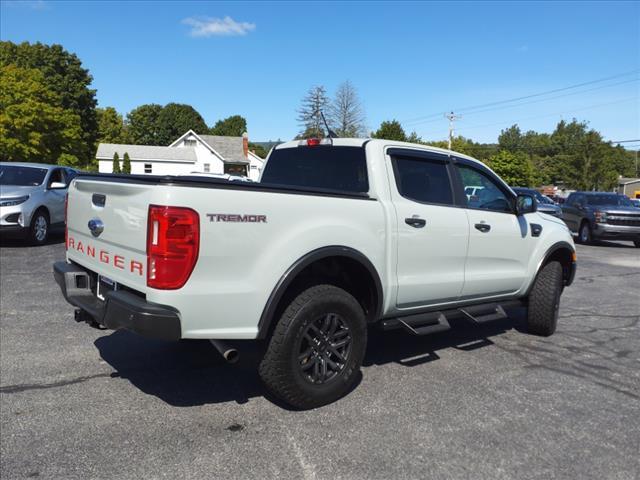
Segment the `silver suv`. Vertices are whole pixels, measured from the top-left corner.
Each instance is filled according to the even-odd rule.
[[[78,174],[71,168],[54,165],[29,163],[0,162],[0,234],[1,238],[17,237],[25,239],[34,244],[42,244],[46,242],[52,229],[64,228],[65,198],[70,181]]]

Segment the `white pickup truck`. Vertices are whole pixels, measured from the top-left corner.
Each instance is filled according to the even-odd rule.
[[[271,151],[259,183],[242,183],[198,177],[169,177],[134,175],[80,174],[69,187],[67,210],[66,261],[54,264],[54,275],[66,299],[77,308],[75,318],[103,328],[124,328],[149,337],[171,340],[208,338],[230,361],[237,357],[232,340],[253,339],[265,341],[266,351],[258,370],[267,387],[286,402],[298,408],[312,408],[337,400],[354,385],[365,353],[368,327],[402,328],[417,336],[447,330],[451,316],[460,316],[477,323],[506,318],[504,309],[515,304],[528,305],[528,331],[546,336],[555,332],[561,291],[573,281],[576,265],[575,248],[569,231],[562,220],[536,212],[536,201],[527,194],[517,196],[497,175],[479,161],[450,151],[402,142],[359,139],[311,139],[284,143]],[[471,185],[478,190],[473,196],[465,193]]]

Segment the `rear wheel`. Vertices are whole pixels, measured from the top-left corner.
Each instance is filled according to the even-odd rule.
[[[584,244],[588,244],[592,243],[592,235],[591,228],[589,222],[585,221],[581,224],[581,225],[579,233],[579,239],[580,243]]]
[[[354,297],[347,292],[332,285],[318,285],[309,288],[301,293],[289,304],[276,325],[266,353],[260,365],[260,375],[267,388],[277,396],[294,407],[304,409],[314,408],[333,402],[347,393],[357,382],[366,347],[367,331],[364,312]]]
[[[537,276],[529,297],[528,302],[527,324],[529,333],[542,336],[550,336],[555,332],[557,325],[560,298],[562,290],[563,271],[560,263],[556,261],[552,261],[542,267]]]
[[[35,245],[42,245],[47,241],[49,234],[50,227],[49,216],[45,210],[40,209],[34,213],[32,218],[28,237],[30,242]]]

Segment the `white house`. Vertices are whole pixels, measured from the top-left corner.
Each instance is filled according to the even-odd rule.
[[[174,175],[201,172],[248,176],[251,180],[258,181],[265,160],[248,150],[248,137],[246,133],[241,137],[236,137],[205,135],[199,135],[190,130],[166,147],[162,146],[132,145],[100,143],[96,155],[98,161],[99,173],[112,173],[114,153],[118,153],[121,165],[126,152],[129,156],[132,174]]]

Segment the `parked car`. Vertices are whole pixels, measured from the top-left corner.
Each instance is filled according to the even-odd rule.
[[[47,164],[0,162],[0,233],[3,238],[16,237],[25,239],[34,244],[42,244],[46,242],[51,231],[57,228],[61,229],[64,225],[65,205],[65,199],[69,182],[77,175],[77,171],[70,168]]]
[[[633,203],[631,204],[637,208],[640,208],[640,198],[633,198],[629,200]]]
[[[628,197],[620,194],[605,192],[575,192],[570,194],[562,208],[563,218],[570,230],[576,234],[580,242],[587,244],[600,239],[623,240],[633,241],[636,247],[640,248],[640,213]]]
[[[54,264],[54,276],[68,302],[77,307],[76,318],[95,326],[127,329],[146,336],[165,339],[209,339],[228,360],[237,359],[238,351],[228,343],[238,339],[264,340],[268,347],[258,370],[266,386],[284,401],[298,408],[312,408],[334,401],[355,386],[366,348],[368,327],[401,328],[413,335],[424,335],[450,329],[449,318],[459,316],[474,324],[507,318],[505,307],[528,304],[527,323],[530,333],[550,336],[556,329],[560,294],[573,280],[576,257],[572,238],[563,221],[537,212],[535,199],[527,194],[516,195],[496,174],[480,162],[469,157],[428,146],[383,140],[345,139],[313,139],[283,143],[272,150],[259,183],[238,183],[191,177],[81,175],[73,181],[69,190],[67,260]],[[464,190],[471,185],[478,193],[468,200]]]
[[[557,205],[550,199],[541,194],[540,192],[534,189],[521,187],[513,187],[514,192],[518,194],[523,193],[529,194],[535,198],[537,203],[537,210],[542,213],[544,213],[560,218],[562,217],[562,212],[561,208]]]

